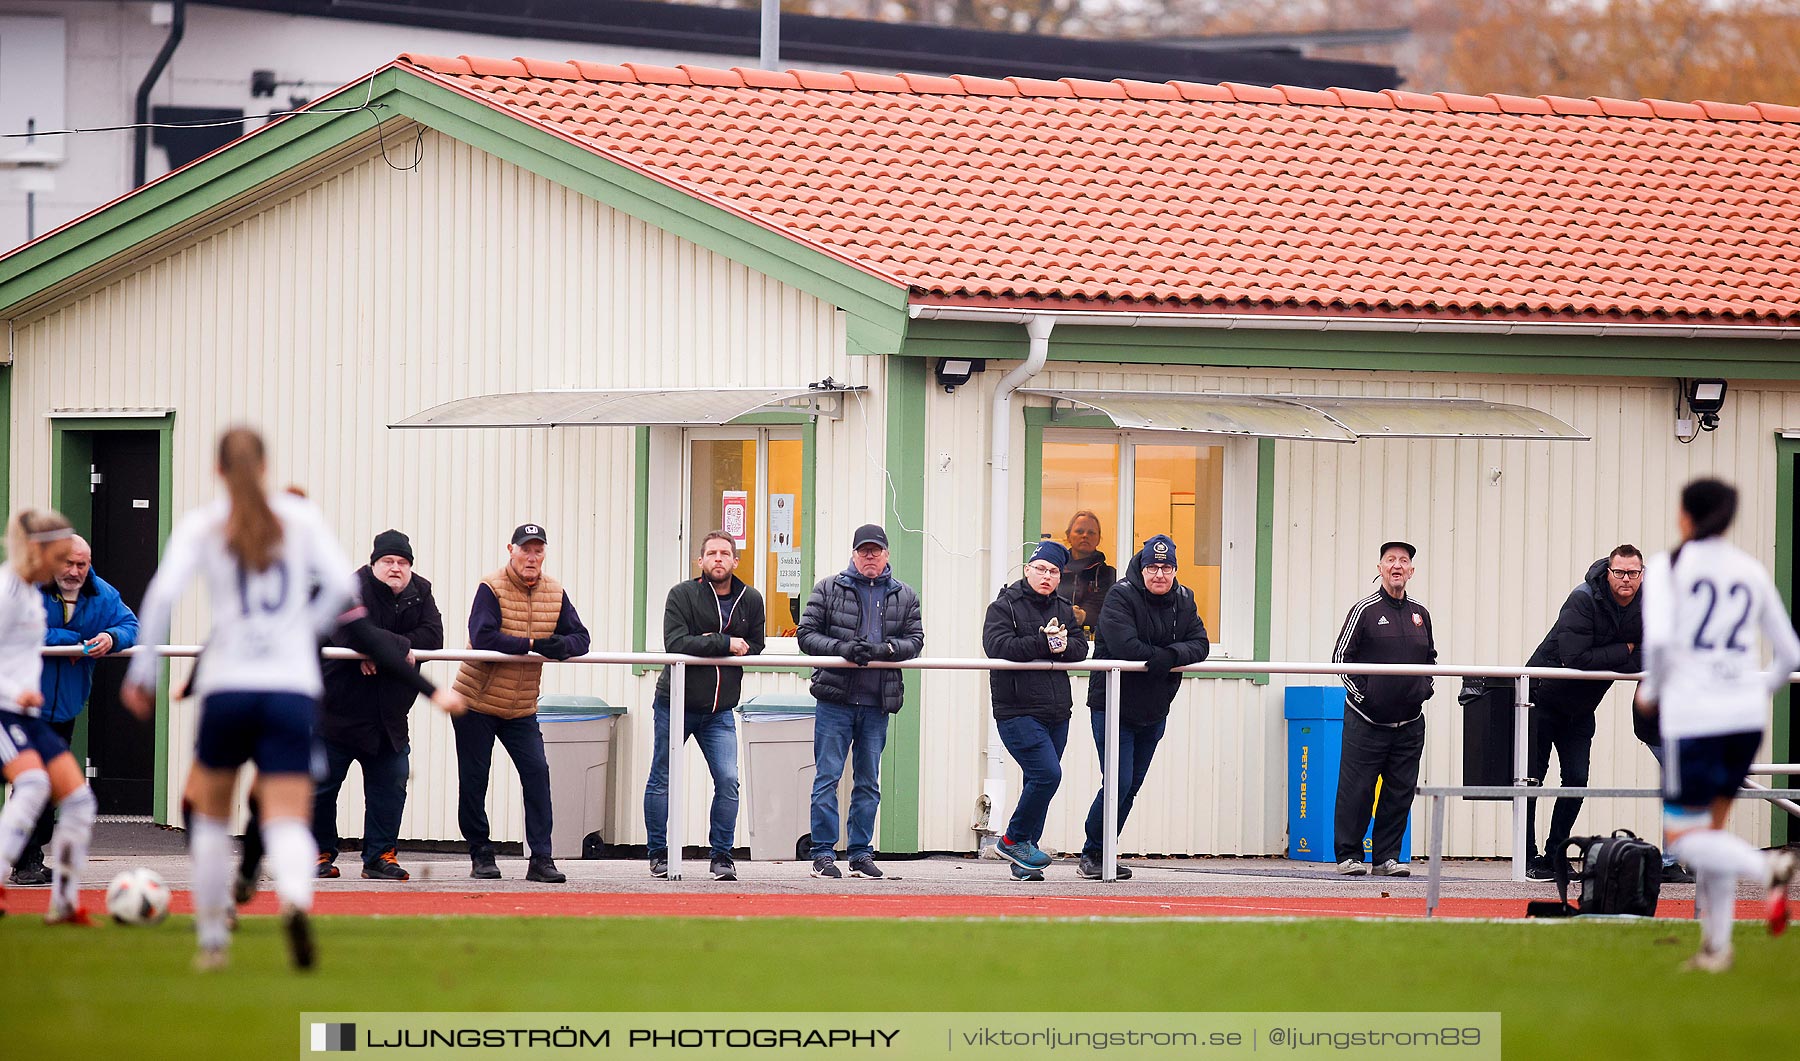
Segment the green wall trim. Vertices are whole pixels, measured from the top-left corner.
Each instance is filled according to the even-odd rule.
[[[1272,612],[1274,473],[1274,440],[1257,440],[1257,503],[1255,537],[1257,545],[1252,653],[1253,660],[1269,659]],[[1021,516],[1021,540],[1027,549],[1040,531],[1037,515],[1041,510],[1042,456],[1045,427],[1118,429],[1101,416],[1074,415],[1052,421],[1050,408],[1029,406],[1023,410],[1025,423],[1023,470],[1025,481],[1024,511]],[[1271,676],[1265,672],[1246,673],[1182,672],[1183,679],[1249,680],[1258,685],[1268,685]]]
[[[1320,332],[1246,328],[1239,330],[1144,327],[1102,327],[1059,325],[1050,341],[1051,362],[1077,362],[1351,370],[1676,378],[1700,375],[1763,379],[1800,379],[1800,342],[1776,340],[1560,337],[1382,332]],[[1023,325],[921,320],[912,321],[900,353],[908,357],[931,358],[949,356],[1023,361],[1028,352]]]
[[[632,633],[632,652],[645,652],[647,643],[646,617],[648,594],[649,498],[650,428],[642,426],[635,428],[633,535],[634,539],[634,571]],[[643,675],[649,668],[634,665],[633,675]]]
[[[1800,475],[1800,439],[1787,438],[1777,434],[1775,440],[1777,458],[1776,475],[1775,549],[1773,579],[1787,606],[1791,621],[1796,603],[1791,593],[1794,583],[1798,526],[1793,519]],[[1800,744],[1795,738],[1792,686],[1781,689],[1774,698],[1771,748],[1777,762],[1792,762]],[[1781,846],[1800,838],[1800,829],[1795,828],[1791,816],[1785,813],[1771,813],[1771,845]],[[1798,775],[1779,775],[1771,780],[1771,787],[1790,787]]]
[[[319,104],[357,105],[369,99],[383,120],[400,114],[813,295],[849,313],[860,345],[870,352],[895,352],[907,330],[908,290],[577,146],[550,132],[407,71],[390,69],[351,84]],[[158,181],[22,251],[0,259],[0,313],[241,196],[372,129],[375,121],[368,112],[299,115],[269,126],[213,156]]]
[[[925,361],[891,358],[886,363],[887,400],[885,458],[892,488],[886,493],[884,522],[890,541],[890,563],[895,576],[915,587],[922,585],[924,554],[922,530],[925,524],[924,493],[929,372]],[[903,709],[893,720],[883,758],[883,788],[880,847],[891,853],[913,852],[919,850],[921,773],[921,727],[919,681],[908,671],[904,676],[906,691]]]
[[[802,491],[800,521],[804,536],[801,546],[801,592],[798,598],[802,614],[816,580],[815,570],[818,551],[815,520],[819,508],[816,497],[817,485],[817,417],[807,417],[802,432]]]
[[[0,473],[4,473],[0,486],[0,518],[9,521],[12,512],[10,491],[11,479],[10,453],[13,418],[12,413],[12,365],[0,366]],[[0,552],[4,552],[4,545],[0,542]]]
[[[68,517],[78,532],[88,537],[92,531],[92,510],[89,476],[92,454],[91,434],[103,431],[156,431],[159,436],[159,477],[157,551],[160,556],[172,530],[174,462],[173,447],[173,413],[155,417],[107,417],[59,418],[51,420],[51,505]],[[167,668],[159,668],[153,751],[153,817],[158,823],[169,824],[168,803],[169,685]],[[75,750],[78,760],[86,756],[86,710],[80,715]]]

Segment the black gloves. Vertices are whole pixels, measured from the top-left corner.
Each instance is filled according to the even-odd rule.
[[[894,658],[895,654],[894,648],[892,644],[886,641],[873,644],[874,653],[873,658],[877,660],[890,661]]]
[[[566,660],[573,654],[568,649],[566,639],[559,635],[533,640],[530,643],[530,650],[553,660]]]
[[[865,638],[858,638],[842,643],[841,655],[858,666],[865,666],[876,657],[878,651],[876,646]]]
[[[1151,674],[1166,675],[1177,665],[1177,658],[1175,653],[1171,648],[1162,647],[1154,650],[1146,662],[1146,672]]]

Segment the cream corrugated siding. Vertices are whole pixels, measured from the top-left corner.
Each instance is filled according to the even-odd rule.
[[[843,315],[814,298],[453,140],[427,131],[418,173],[401,171],[371,152],[229,218],[17,324],[12,495],[18,504],[50,497],[50,408],[175,407],[173,498],[178,514],[215,496],[211,448],[221,427],[243,420],[261,426],[272,450],[271,482],[304,484],[359,563],[374,533],[397,526],[414,538],[418,573],[432,580],[452,648],[467,645],[466,614],[477,579],[502,565],[511,527],[535,519],[551,531],[548,571],[562,578],[600,649],[629,649],[632,629],[634,433],[629,429],[417,432],[384,427],[407,414],[464,395],[546,387],[749,386],[833,378],[874,388],[839,421],[820,422],[815,566],[821,574],[841,565],[852,528],[879,510],[883,393],[878,360],[847,357]],[[593,693],[632,710],[616,738],[609,841],[642,842],[641,788],[649,757],[652,674],[634,678],[626,667],[549,667],[545,691]],[[423,705],[413,712],[412,784],[402,836],[456,839],[456,758],[448,720]],[[498,749],[488,805],[496,839],[523,838],[517,775]],[[672,540],[652,538],[648,631],[655,647],[666,586],[691,572]],[[179,703],[170,721],[170,807],[176,807],[192,749],[197,705]],[[687,838],[703,843],[706,825],[705,766],[690,744]],[[195,590],[178,611],[174,639],[198,641],[207,622]],[[360,771],[353,771],[339,821],[345,835],[361,835]],[[789,675],[751,676],[746,692],[799,686]],[[678,482],[652,483],[653,500],[679,496]],[[428,676],[447,684],[454,665],[431,664]]]
[[[1205,372],[1055,364],[1032,381],[1032,387],[1255,391],[1484,398],[1541,408],[1594,437],[1591,443],[1372,441],[1351,445],[1276,443],[1271,654],[1277,660],[1329,660],[1346,609],[1370,590],[1376,544],[1389,537],[1405,537],[1421,547],[1413,593],[1431,609],[1443,661],[1521,665],[1549,628],[1562,602],[1592,561],[1625,540],[1652,552],[1670,546],[1680,484],[1702,472],[1727,476],[1745,488],[1734,540],[1768,563],[1774,558],[1774,434],[1800,421],[1800,388],[1735,382],[1720,430],[1684,447],[1672,438],[1673,383],[1574,379],[1558,385],[1529,385],[1504,377],[1228,370]],[[1286,741],[1281,702],[1286,684],[1331,684],[1328,678],[1277,677],[1265,688],[1240,680],[1186,680],[1121,844],[1127,852],[1282,853],[1286,840]],[[985,530],[969,518],[969,501],[986,490],[987,411],[998,372],[990,371],[948,397],[934,391],[928,413],[927,510],[938,539],[927,545],[926,612],[934,652],[978,652],[980,615],[991,594],[984,558]],[[985,686],[978,676],[931,677],[924,761],[948,768],[922,791],[923,847],[965,849],[983,771]],[[1099,778],[1080,681],[1061,791],[1051,807],[1045,842],[1073,850]],[[1631,736],[1626,687],[1614,690],[1600,709],[1591,783],[1654,787],[1659,779],[1653,759]],[[1460,783],[1462,726],[1454,680],[1441,680],[1429,709],[1425,783]],[[1508,806],[1457,802],[1450,806],[1447,851],[1463,855],[1501,855],[1511,851]],[[1626,828],[1654,838],[1661,830],[1655,801],[1591,801],[1576,830]],[[1748,803],[1733,816],[1737,831],[1761,843],[1768,831],[1767,806]],[[1023,499],[1023,417],[1015,412],[1011,511],[1016,522]],[[1102,547],[1122,566],[1129,546],[1109,539]],[[1009,797],[1017,798],[1018,772],[1009,765]],[[1413,827],[1422,850],[1423,803]]]

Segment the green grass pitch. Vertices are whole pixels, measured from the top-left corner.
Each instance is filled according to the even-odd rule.
[[[322,965],[310,976],[289,971],[273,918],[245,918],[228,973],[191,972],[192,937],[186,917],[152,928],[48,929],[32,917],[0,918],[0,959],[7,969],[0,999],[0,1054],[18,1058],[296,1057],[297,1014],[307,1011],[820,1011],[1256,1011],[1499,1010],[1506,1057],[1778,1057],[1792,1036],[1799,938],[1768,939],[1760,924],[1739,923],[1737,969],[1719,976],[1678,971],[1698,939],[1694,923],[1233,922],[954,920],[939,921],[348,917],[318,918]]]

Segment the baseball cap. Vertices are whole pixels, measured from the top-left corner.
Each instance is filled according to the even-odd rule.
[[[1415,557],[1417,548],[1409,542],[1395,540],[1382,543],[1377,557],[1384,556],[1390,549],[1399,548],[1405,551],[1409,560]]]
[[[886,549],[890,546],[884,528],[875,524],[864,524],[856,530],[853,540],[853,549],[872,543]]]
[[[537,541],[547,543],[547,536],[542,526],[534,523],[526,523],[517,527],[513,532],[511,538],[511,544],[515,546],[521,546],[530,541]]]

